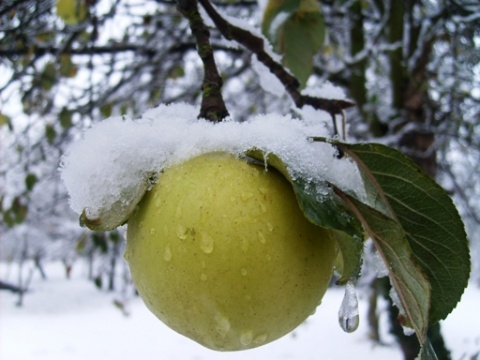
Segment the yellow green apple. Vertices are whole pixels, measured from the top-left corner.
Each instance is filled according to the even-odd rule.
[[[290,183],[275,169],[255,164],[226,153],[209,153],[170,167],[163,171],[154,187],[146,194],[128,221],[126,257],[137,290],[148,308],[169,327],[211,349],[225,351],[248,349],[265,344],[281,337],[294,329],[316,310],[328,286],[337,252],[336,243],[327,231],[309,222],[300,209]]]

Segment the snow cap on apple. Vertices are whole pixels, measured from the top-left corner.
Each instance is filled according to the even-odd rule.
[[[160,106],[147,112],[139,119],[134,120],[122,117],[111,118],[95,125],[85,133],[83,138],[72,146],[62,161],[62,177],[69,191],[71,205],[88,227],[94,230],[110,230],[128,222],[126,256],[135,285],[148,308],[172,329],[212,349],[226,351],[247,349],[265,344],[287,334],[307,318],[319,304],[331,278],[337,247],[334,237],[322,227],[313,224],[306,218],[297,201],[291,182],[298,177],[306,181],[320,199],[326,193],[325,181],[331,181],[339,187],[360,197],[365,196],[357,167],[350,160],[336,158],[336,150],[330,144],[309,141],[310,136],[328,136],[327,126],[328,115],[307,107],[299,112],[299,118],[274,114],[258,115],[245,122],[235,122],[231,118],[216,124],[197,118],[198,108],[184,104]],[[271,157],[283,165],[277,169],[269,165]]]

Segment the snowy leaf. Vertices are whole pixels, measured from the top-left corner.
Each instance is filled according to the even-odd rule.
[[[264,14],[262,26],[262,31],[267,38],[271,41],[276,51],[283,55],[283,63],[297,77],[301,84],[305,84],[312,72],[312,59],[316,52],[320,50],[325,38],[325,26],[322,13],[317,2],[313,0],[279,1],[274,0],[270,0]]]
[[[390,269],[390,277],[400,299],[402,310],[405,314],[406,319],[404,325],[411,327],[415,330],[420,341],[423,344],[425,340],[425,335],[428,328],[429,308],[431,294],[429,283],[427,279],[420,270],[416,263],[411,249],[401,225],[381,212],[363,203],[351,196],[342,192],[337,189],[337,191],[362,223],[365,229],[373,241],[380,254]]]
[[[291,183],[299,204],[306,218],[313,223],[326,229],[331,233],[332,237],[336,239],[340,250],[342,254],[343,264],[341,277],[338,281],[339,284],[346,284],[349,279],[355,279],[359,278],[362,259],[363,247],[363,232],[360,224],[355,217],[353,217],[340,199],[327,185],[326,181],[319,179],[308,181],[299,176],[294,177],[290,174],[287,167],[277,155],[270,153],[266,155],[259,150],[255,149],[247,152],[248,155],[260,161],[265,161],[284,175]]]
[[[380,144],[337,144],[352,158],[357,162],[367,185],[367,191],[375,200],[373,206],[400,224],[413,253],[415,261],[426,276],[431,285],[432,299],[429,316],[430,323],[434,323],[445,318],[456,306],[468,284],[470,269],[470,262],[468,242],[462,221],[450,197],[435,181],[422,172],[420,168],[399,151]]]

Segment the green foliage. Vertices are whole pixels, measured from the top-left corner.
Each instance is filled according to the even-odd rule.
[[[470,263],[468,242],[463,223],[450,197],[442,188],[401,152],[381,144],[363,144],[353,145],[341,144],[340,147],[357,162],[365,181],[370,204],[400,225],[410,246],[416,263],[428,279],[431,286],[432,300],[429,316],[430,324],[446,318],[457,304],[468,282],[470,271]]]
[[[269,154],[266,161],[285,175],[291,182],[301,208],[310,221],[333,232],[337,239],[344,263],[340,284],[358,278],[363,250],[364,233],[370,237],[388,269],[392,283],[398,295],[403,315],[403,324],[414,329],[421,344],[425,344],[427,327],[445,318],[455,307],[468,283],[470,268],[468,241],[458,212],[446,192],[409,159],[398,151],[380,144],[347,144],[315,137],[316,141],[332,142],[357,164],[363,179],[367,198],[361,199],[340,189],[337,185],[320,180],[308,181],[297,176],[292,180],[287,167],[277,156]],[[259,160],[265,159],[263,154],[257,150],[247,154]],[[318,196],[318,189],[322,189],[322,196]]]
[[[344,203],[332,190],[325,180],[319,180],[315,183],[311,183],[297,176],[293,181],[284,163],[274,154],[268,154],[266,160],[268,164],[279,171],[291,182],[300,207],[308,219],[315,224],[331,231],[333,236],[337,238],[339,248],[341,250],[344,264],[341,277],[338,281],[339,284],[344,284],[349,280],[356,280],[360,275],[360,270],[362,261],[363,247],[363,231],[360,223],[355,216],[351,215]],[[247,153],[248,155],[260,161],[265,161],[265,155],[260,151],[255,149]],[[319,188],[324,194],[321,198],[317,195]]]
[[[25,179],[25,183],[27,191],[29,191],[33,190],[33,188],[38,181],[38,177],[34,174],[32,173],[28,173]]]
[[[283,64],[295,75],[302,85],[305,85],[313,70],[312,61],[313,57],[320,49],[324,43],[325,35],[325,26],[323,18],[318,2],[311,0],[294,0],[290,1],[274,0],[270,0],[264,14],[262,25],[262,32],[272,43],[276,51],[283,55]]]
[[[87,16],[87,8],[85,0],[57,0],[56,7],[57,16],[61,18],[67,25],[75,25],[85,20]]]
[[[70,111],[65,107],[64,106],[58,116],[59,122],[63,129],[67,130],[68,129],[72,126],[72,112]]]
[[[19,224],[23,223],[25,221],[28,211],[28,207],[24,203],[20,197],[15,197],[9,209],[3,209],[3,207],[0,209],[2,213],[3,220],[7,227],[12,227]],[[3,198],[2,198],[0,203],[0,205],[3,201]]]
[[[52,144],[54,141],[57,135],[57,133],[54,127],[54,125],[50,124],[46,124],[45,127],[45,135],[47,140],[49,144]]]
[[[59,56],[59,72],[61,76],[69,78],[75,77],[78,71],[78,67],[72,60],[71,56],[66,54],[63,54]]]
[[[11,131],[12,129],[12,123],[10,117],[4,114],[0,113],[0,128],[6,125]]]
[[[51,90],[57,81],[57,71],[54,63],[52,62],[48,62],[45,66],[42,73],[40,75],[40,86],[45,90]]]

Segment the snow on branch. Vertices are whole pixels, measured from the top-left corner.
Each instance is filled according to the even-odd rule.
[[[309,105],[318,110],[323,110],[329,113],[333,118],[337,115],[342,115],[344,110],[353,106],[353,103],[345,100],[329,99],[319,98],[301,94],[299,90],[300,85],[299,81],[278,62],[273,59],[265,50],[263,39],[247,30],[234,25],[222,17],[211,4],[209,0],[198,0],[220,32],[226,39],[235,41],[254,53],[257,57],[281,82],[298,108]]]

